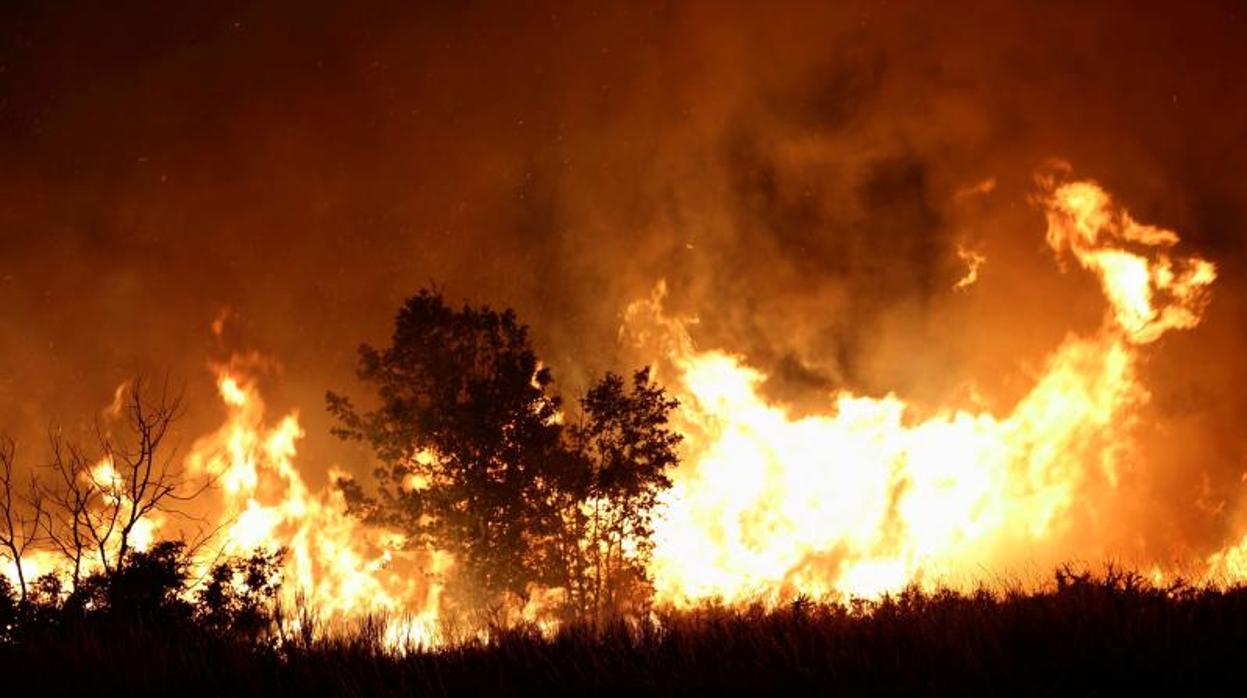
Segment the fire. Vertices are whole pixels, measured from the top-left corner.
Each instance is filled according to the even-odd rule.
[[[1216,277],[1215,265],[1197,257],[1173,259],[1165,250],[1179,242],[1175,232],[1137,223],[1126,211],[1115,208],[1105,190],[1090,182],[1075,182],[1056,186],[1050,178],[1043,183],[1051,190],[1043,199],[1048,222],[1047,243],[1058,253],[1069,250],[1083,267],[1097,274],[1118,326],[1136,343],[1152,342],[1170,329],[1188,329],[1197,325],[1208,298],[1207,289]],[[1148,256],[1115,245],[1139,247],[1153,253]]]
[[[219,547],[224,554],[246,554],[257,548],[287,550],[283,572],[282,601],[290,608],[302,605],[324,621],[342,620],[374,613],[394,616],[386,635],[396,647],[430,643],[434,638],[440,587],[426,582],[420,571],[394,569],[394,563],[405,554],[402,534],[366,526],[349,514],[341,494],[332,484],[339,474],[331,472],[331,485],[316,493],[308,487],[295,464],[299,440],[305,435],[296,413],[287,414],[270,426],[265,419],[265,406],[254,381],[236,369],[221,366],[218,371],[217,389],[230,414],[220,430],[197,441],[187,459],[191,471],[209,474],[217,479],[222,542]],[[445,571],[449,561],[435,555],[431,572]]]
[[[1137,376],[1140,347],[1169,331],[1197,325],[1216,272],[1212,262],[1169,254],[1179,237],[1171,231],[1136,223],[1098,184],[1042,178],[1038,200],[1047,215],[1047,242],[1057,256],[1067,253],[1098,276],[1111,310],[1096,334],[1068,337],[1052,351],[1030,391],[1005,414],[946,409],[922,418],[899,396],[876,398],[841,392],[833,396],[825,415],[794,418],[758,393],[765,375],[729,353],[697,350],[682,323],[662,315],[662,291],[629,309],[629,323],[658,327],[683,389],[682,421],[688,438],[685,462],[666,498],[657,530],[653,571],[659,598],[679,605],[714,596],[730,601],[804,593],[867,597],[974,571],[1029,564],[1044,544],[1067,535],[1080,492],[1095,483],[1117,487],[1119,461],[1129,453],[1136,409],[1150,398]]]
[[[963,409],[922,410],[898,396],[868,397],[841,391],[831,396],[824,414],[795,417],[760,394],[765,375],[729,352],[696,349],[685,321],[663,314],[664,287],[628,308],[625,325],[643,345],[659,347],[678,372],[671,386],[682,402],[676,425],[685,435],[683,459],[655,522],[654,580],[658,600],[684,606],[711,597],[733,602],[800,594],[868,598],[913,584],[952,583],[957,575],[1067,559],[1074,511],[1094,506],[1091,488],[1118,488],[1121,465],[1131,454],[1139,409],[1150,397],[1137,372],[1145,347],[1170,331],[1198,325],[1217,271],[1211,261],[1172,253],[1180,238],[1175,232],[1137,222],[1096,183],[1044,176],[1034,201],[1047,217],[1046,242],[1059,261],[1069,256],[1098,279],[1109,308],[1098,330],[1085,336],[1070,335],[1051,351],[1029,391],[1004,413]],[[218,430],[196,441],[186,461],[188,472],[214,478],[220,553],[246,554],[256,549],[285,548],[283,603],[305,606],[322,619],[350,619],[376,612],[390,614],[384,637],[393,648],[436,642],[442,586],[429,580],[452,569],[451,557],[433,550],[413,562],[401,533],[371,527],[352,517],[334,484],[314,492],[295,466],[304,432],[296,411],[270,422],[254,378],[236,363],[216,368],[217,390],[229,416]],[[1236,579],[1247,576],[1246,537],[1205,559],[1208,573]],[[961,246],[967,273],[952,290],[967,291],[976,280],[984,255]],[[151,543],[165,521],[153,517],[134,536],[139,550]],[[105,492],[117,473],[105,459],[90,474]],[[540,621],[543,590],[537,589],[523,616]],[[33,556],[27,564],[38,575],[53,563]],[[1159,583],[1168,577],[1160,565],[1150,565],[1148,576]],[[416,491],[429,484],[413,476],[405,485]]]
[[[959,244],[957,248],[957,255],[965,263],[967,268],[965,274],[954,284],[953,289],[959,291],[967,289],[977,281],[980,267],[987,261],[985,256],[963,244]]]

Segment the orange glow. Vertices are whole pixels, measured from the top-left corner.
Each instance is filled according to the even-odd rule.
[[[1069,254],[1098,279],[1109,309],[1097,330],[1084,336],[1071,334],[1051,350],[1026,393],[1004,412],[919,408],[897,395],[870,397],[843,391],[830,395],[823,413],[797,417],[761,394],[765,374],[729,352],[697,349],[687,327],[696,321],[664,314],[665,283],[626,310],[625,326],[641,344],[664,354],[678,373],[666,382],[682,402],[675,424],[684,435],[683,460],[660,504],[652,569],[658,601],[684,606],[708,598],[777,600],[801,594],[870,598],[911,585],[956,584],[968,575],[1064,561],[1084,552],[1070,545],[1073,510],[1094,506],[1086,494],[1093,482],[1117,488],[1120,464],[1131,452],[1139,408],[1151,398],[1137,371],[1145,347],[1168,332],[1198,325],[1217,273],[1213,262],[1172,253],[1180,238],[1172,231],[1138,223],[1095,183],[1040,177],[1037,202],[1047,219],[1046,242],[1059,261]],[[330,486],[313,492],[295,465],[304,431],[295,412],[270,421],[254,378],[235,366],[217,367],[217,390],[229,416],[219,429],[195,442],[186,461],[191,473],[215,477],[221,552],[242,555],[256,548],[288,548],[282,592],[286,605],[305,604],[321,619],[346,619],[376,612],[389,613],[386,642],[398,649],[438,642],[442,575],[454,571],[451,556],[430,550],[414,561],[401,533],[367,526],[348,514],[342,495],[332,484],[342,473],[330,470]],[[1247,578],[1247,536],[1206,558],[1206,578],[1223,581]],[[979,252],[958,249],[969,269],[954,290],[970,288],[985,258]],[[535,589],[521,616],[549,628],[542,611],[548,590]],[[153,516],[133,536],[139,550],[152,543],[165,521]],[[104,459],[90,473],[103,492],[115,492],[113,466]],[[34,555],[26,564],[36,574],[50,569],[51,559]],[[1151,564],[1146,575],[1159,584],[1170,576],[1161,565]],[[414,476],[403,484],[414,491],[429,485]]]
[[[1130,449],[1133,414],[1150,396],[1136,374],[1140,345],[1198,323],[1216,268],[1197,257],[1171,257],[1167,250],[1179,241],[1174,232],[1138,224],[1095,183],[1040,180],[1048,243],[1057,255],[1069,252],[1099,278],[1111,311],[1097,333],[1069,337],[1052,351],[1029,392],[1004,414],[944,409],[919,419],[898,395],[875,398],[841,392],[832,396],[825,414],[796,418],[759,395],[765,375],[729,353],[697,350],[682,323],[662,315],[662,291],[629,309],[629,322],[643,326],[642,336],[661,337],[683,388],[681,417],[688,437],[685,463],[665,501],[653,570],[661,599],[681,604],[712,596],[732,600],[781,597],[799,593],[870,597],[915,583],[956,582],[958,576],[1032,562],[1038,546],[1069,534],[1070,516],[1084,487],[1095,477],[1117,486],[1117,460]],[[980,261],[971,263],[968,286]]]
[[[292,608],[302,603],[325,622],[379,612],[398,614],[387,634],[395,647],[432,642],[441,588],[416,570],[395,571],[391,565],[403,554],[403,535],[367,526],[348,514],[341,493],[331,485],[339,475],[331,471],[330,486],[316,493],[308,487],[295,465],[299,440],[305,435],[296,413],[287,414],[272,425],[265,421],[265,406],[254,383],[245,375],[231,368],[219,368],[218,389],[230,415],[220,430],[197,441],[187,461],[192,470],[218,477],[222,531],[220,548],[227,554],[245,554],[256,548],[289,550],[283,571],[282,601]],[[448,560],[435,556],[428,571],[438,574],[448,568]]]

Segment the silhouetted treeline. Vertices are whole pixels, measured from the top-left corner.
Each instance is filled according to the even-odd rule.
[[[685,611],[659,610],[644,619],[603,624],[569,623],[550,638],[522,625],[437,650],[397,654],[387,650],[381,619],[361,620],[350,631],[293,633],[277,642],[230,641],[186,624],[48,625],[16,642],[0,642],[0,672],[38,677],[42,694],[69,694],[360,695],[592,695],[802,694],[1115,695],[1121,694],[1238,695],[1247,658],[1247,589],[1198,588],[1177,584],[1157,588],[1135,574],[1115,572],[1096,576],[1060,571],[1055,585],[1036,593],[982,591],[973,593],[907,591],[875,602],[840,604],[799,599],[776,608],[705,606]]]
[[[145,550],[131,552],[117,568],[101,569],[80,579],[75,586],[66,588],[63,577],[50,572],[32,581],[24,597],[6,577],[0,576],[0,643],[21,647],[33,639],[61,631],[96,634],[105,642],[114,630],[141,628],[182,638],[199,632],[227,640],[257,641],[270,636],[274,628],[277,592],[280,586],[280,552],[257,552],[247,557],[226,557],[215,562],[202,580],[191,576],[192,561],[182,542],[162,541]]]

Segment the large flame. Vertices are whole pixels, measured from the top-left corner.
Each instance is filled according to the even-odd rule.
[[[246,554],[255,549],[285,549],[283,600],[290,608],[301,604],[324,622],[375,613],[391,617],[387,637],[396,645],[431,642],[437,619],[440,586],[412,565],[396,570],[393,564],[404,548],[403,534],[366,526],[348,513],[340,491],[331,485],[340,474],[330,471],[330,486],[313,493],[294,464],[298,441],[304,434],[296,413],[287,414],[271,426],[265,422],[265,406],[253,380],[236,368],[218,367],[218,390],[230,413],[220,430],[196,442],[188,461],[191,470],[215,476],[219,485],[222,551],[226,554]],[[431,555],[428,561],[432,575],[444,570],[445,556]]]
[[[1140,347],[1168,331],[1197,325],[1216,271],[1213,263],[1194,257],[1173,257],[1167,252],[1179,239],[1174,232],[1137,223],[1097,184],[1041,178],[1038,201],[1047,215],[1047,242],[1058,256],[1068,252],[1099,278],[1112,312],[1093,336],[1069,336],[1050,354],[1032,389],[1005,414],[947,409],[919,419],[900,397],[871,398],[843,392],[833,396],[824,415],[795,418],[759,394],[765,376],[738,357],[719,351],[697,351],[681,322],[662,316],[660,294],[629,309],[629,322],[660,327],[684,392],[681,418],[688,437],[685,466],[677,473],[658,527],[653,571],[660,598],[679,604],[711,596],[731,600],[798,593],[869,596],[936,579],[945,584],[969,572],[1030,564],[1044,543],[1067,536],[1077,495],[1094,481],[1115,488],[1119,461],[1129,452],[1136,409],[1149,398],[1136,373]]]

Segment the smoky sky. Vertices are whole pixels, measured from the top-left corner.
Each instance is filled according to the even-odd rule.
[[[969,380],[1006,410],[1066,333],[1095,331],[1104,309],[1093,278],[1057,264],[1043,244],[1043,219],[1029,200],[1036,171],[1056,157],[1106,186],[1142,221],[1177,229],[1187,250],[1215,260],[1222,270],[1205,324],[1149,349],[1150,416],[1164,426],[1151,450],[1167,464],[1181,442],[1183,466],[1156,469],[1154,488],[1178,488],[1185,506],[1203,495],[1235,499],[1244,457],[1241,387],[1246,376],[1243,291],[1247,173],[1247,14],[1238,3],[760,3],[325,2],[7,3],[0,20],[0,421],[18,434],[36,434],[50,422],[88,418],[131,373],[168,374],[187,383],[189,437],[220,419],[206,365],[236,352],[259,351],[282,367],[269,389],[274,409],[299,408],[311,447],[337,456],[321,401],[325,388],[352,392],[356,345],[383,342],[402,298],[434,283],[452,300],[515,307],[564,389],[574,392],[594,374],[647,360],[618,341],[622,310],[666,278],[670,312],[695,317],[698,345],[737,352],[770,375],[767,393],[795,410],[818,409],[829,391],[894,392],[933,406],[962,399]],[[964,270],[959,244],[987,256],[979,282],[962,293],[951,289]],[[1229,526],[1228,509],[1206,526]]]

